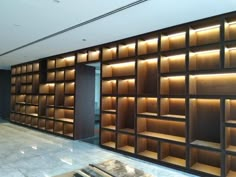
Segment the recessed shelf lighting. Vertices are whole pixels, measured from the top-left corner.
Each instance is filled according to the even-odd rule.
[[[185,57],[185,54],[180,54],[176,55],[167,56],[163,59],[178,59],[182,57]]]
[[[220,27],[220,25],[212,25],[214,26],[202,27],[204,28],[192,29],[196,32],[204,31],[208,30]]]
[[[158,39],[159,38],[153,38],[151,39],[146,40],[143,42],[150,43],[157,43]]]
[[[195,55],[202,54],[215,53],[221,51],[218,49],[214,49],[216,50],[209,50],[197,52],[191,52],[191,54]]]
[[[135,43],[132,43],[128,44],[121,46],[122,47],[135,48]]]
[[[229,48],[225,47],[226,52],[228,49],[229,51],[232,50],[236,50],[236,47]]]
[[[112,64],[109,66],[116,67],[120,67],[134,65],[136,63],[134,62],[126,62],[124,63]]]
[[[235,25],[236,23],[236,21],[232,21],[234,22],[229,22],[226,24],[231,25]]]
[[[179,37],[183,35],[185,35],[186,32],[179,32],[181,33],[176,33],[168,35],[166,36],[169,38],[175,37]]]

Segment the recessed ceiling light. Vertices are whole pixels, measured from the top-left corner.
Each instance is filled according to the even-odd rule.
[[[86,39],[82,39],[82,41],[86,41]]]

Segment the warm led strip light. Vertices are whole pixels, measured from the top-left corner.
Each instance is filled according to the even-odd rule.
[[[193,29],[193,30],[197,32],[204,31],[216,28],[220,26],[221,25],[212,25],[214,26],[203,27],[205,28]]]
[[[121,46],[122,48],[125,47],[131,48],[135,48],[135,43],[132,43],[128,44]]]
[[[185,57],[185,54],[178,54],[178,55],[164,56],[163,60],[164,59],[179,59],[180,57]],[[183,58],[181,58],[181,59],[182,59]]]
[[[118,48],[115,47],[107,49],[109,51],[116,51],[117,49]]]
[[[231,75],[236,76],[236,73],[224,73],[222,74],[205,74],[193,75],[189,76],[193,78],[196,77],[210,77],[223,76],[233,76]]]
[[[180,36],[185,35],[186,32],[179,32],[181,33],[177,33],[166,36],[169,38],[176,37]]]
[[[221,51],[218,49],[214,49],[216,50],[210,50],[197,52],[192,52],[190,53],[195,55],[196,53],[196,55],[201,54],[215,53]]]
[[[70,56],[70,57],[63,58],[64,60],[71,61],[75,59],[75,57],[74,56]]]
[[[134,65],[136,63],[134,62],[126,62],[124,63],[112,64],[109,66],[115,67],[119,67],[123,66]]]
[[[184,76],[168,76],[166,77],[161,78],[163,79],[184,79],[186,77]]]
[[[153,63],[157,62],[158,58],[152,58],[144,60],[149,63]]]
[[[226,52],[227,50],[231,51],[232,50],[236,50],[236,47],[230,48],[225,47]]]
[[[151,39],[146,40],[143,42],[150,43],[157,43],[158,39],[159,38],[153,38]]]
[[[231,22],[227,23],[229,25],[235,25],[236,23],[236,21]]]

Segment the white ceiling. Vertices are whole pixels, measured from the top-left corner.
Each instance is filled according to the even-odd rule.
[[[0,56],[0,68],[7,69],[12,65],[41,58],[71,51],[112,41],[136,35],[187,22],[236,10],[236,0],[149,0],[140,4],[99,20],[80,27],[59,35],[2,56]],[[0,0],[0,55],[6,52],[57,32],[111,11],[136,1],[138,0]],[[81,40],[86,38],[86,42]]]

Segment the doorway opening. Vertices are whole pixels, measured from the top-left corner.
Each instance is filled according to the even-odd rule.
[[[93,72],[94,78],[92,78],[92,79],[94,83],[95,84],[89,85],[94,88],[88,89],[87,89],[85,93],[82,94],[88,94],[92,95],[93,99],[92,98],[93,103],[90,103],[94,105],[93,116],[93,135],[92,135],[80,140],[92,144],[99,145],[99,141],[100,123],[100,89],[101,71],[100,62],[96,62],[96,63],[85,64],[85,67],[89,67],[91,70],[91,68],[95,71]],[[92,93],[89,93],[90,92]]]

